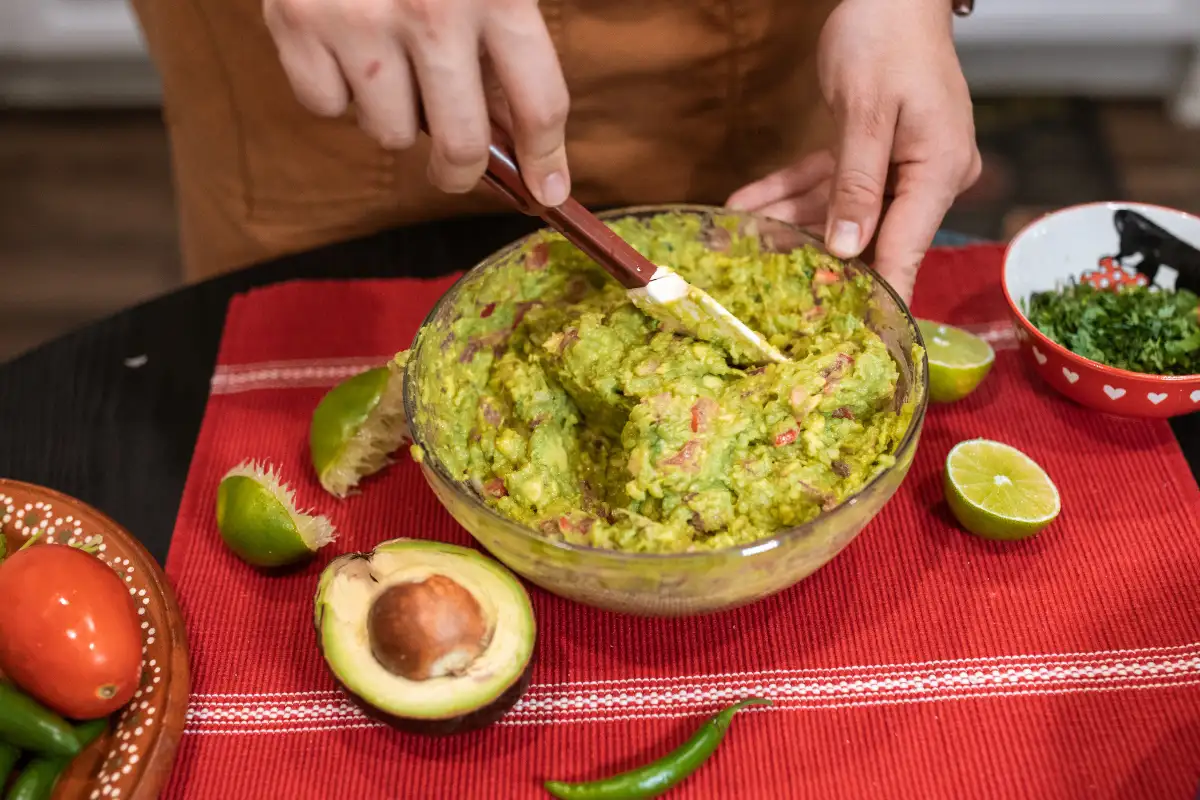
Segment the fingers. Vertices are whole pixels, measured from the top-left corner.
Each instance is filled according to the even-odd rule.
[[[317,37],[301,24],[304,20],[302,6],[300,12],[293,10],[296,5],[274,0],[265,0],[263,8],[264,19],[276,45],[281,64],[299,102],[315,114],[331,117],[344,113],[348,103],[348,90],[337,61],[334,56]]]
[[[964,123],[935,128],[922,137],[914,136],[914,120],[928,119],[928,115],[901,115],[898,139],[924,142],[922,146],[914,150],[920,157],[897,165],[895,198],[885,213],[875,244],[875,268],[906,300],[910,302],[918,269],[944,218],[959,194],[977,180],[982,170],[982,161],[975,141],[974,127],[968,114]]]
[[[484,92],[490,119],[505,132],[514,130],[512,111],[503,87],[500,83],[489,55],[485,52],[481,62],[484,85]]]
[[[897,117],[894,107],[866,101],[849,107],[838,116],[841,130],[839,154],[834,176],[826,234],[827,245],[832,253],[841,258],[856,258],[874,234],[878,221],[886,184]]]
[[[452,4],[417,3],[421,13],[404,26],[408,41],[402,42],[410,54],[420,88],[420,94],[432,143],[428,177],[436,186],[449,193],[465,193],[474,188],[486,169],[491,133],[483,86],[477,30],[471,25],[467,14],[456,14]]]
[[[486,52],[504,101],[495,104],[502,122],[508,117],[518,160],[531,192],[542,204],[556,206],[566,200],[570,190],[564,130],[570,100],[550,35],[534,0],[483,3],[466,0],[263,0],[264,17],[279,50],[280,60],[300,102],[320,115],[342,115],[353,96],[362,129],[389,148],[406,148],[416,140],[421,107],[432,142],[429,179],[444,191],[460,193],[473,189],[486,169],[492,131],[480,57]]]
[[[341,66],[357,107],[360,127],[383,146],[392,149],[406,149],[415,142],[418,134],[418,119],[412,72],[407,57],[391,37],[375,34],[364,41],[351,36],[346,36],[335,41],[334,53]]]
[[[484,20],[483,40],[496,76],[505,96],[518,163],[529,190],[544,206],[557,206],[566,200],[571,189],[565,146],[565,127],[569,106],[569,95],[553,43],[536,4],[517,4],[504,7],[503,13],[495,13]]]
[[[823,150],[812,154],[795,164],[773,173],[734,192],[726,202],[726,206],[734,209],[748,211],[760,211],[791,198],[807,195],[832,176],[835,164],[831,153]]]
[[[875,246],[876,259],[873,267],[908,303],[911,299],[918,268],[957,192],[958,179],[934,161],[902,165],[896,195],[883,220]]]
[[[831,189],[831,182],[827,179],[800,196],[789,197],[755,210],[765,216],[785,221],[802,227],[815,226],[823,226],[827,219],[829,196]]]

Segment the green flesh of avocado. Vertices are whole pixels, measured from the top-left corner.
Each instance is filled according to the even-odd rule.
[[[315,621],[322,654],[335,677],[369,715],[400,728],[421,733],[444,734],[476,729],[501,717],[527,689],[537,627],[529,597],[519,580],[501,564],[472,549],[426,540],[399,539],[379,544],[371,553],[343,555],[330,563],[320,577],[315,602]],[[391,587],[425,582],[438,575],[456,582],[476,601],[488,633],[478,656],[452,673],[412,680],[388,668],[375,655],[373,630],[369,622],[375,602]]]

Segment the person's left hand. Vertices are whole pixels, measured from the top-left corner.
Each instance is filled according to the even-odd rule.
[[[950,3],[945,0],[844,0],[827,20],[819,40],[818,69],[823,94],[834,115],[838,133],[837,153],[823,150],[735,192],[727,201],[729,207],[757,212],[803,226],[824,225],[827,245],[834,255],[846,259],[860,256],[875,235],[875,268],[906,300],[910,300],[918,266],[954,199],[978,179],[982,165],[976,145],[971,98],[953,44]],[[880,224],[886,194],[891,202]]]

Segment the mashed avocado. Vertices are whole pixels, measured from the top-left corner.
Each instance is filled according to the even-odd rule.
[[[622,287],[557,234],[544,233],[494,272],[463,287],[450,324],[428,326],[418,381],[426,443],[454,477],[471,484],[498,513],[555,538],[578,544],[628,551],[666,553],[744,545],[813,518],[843,501],[888,465],[911,419],[915,402],[897,403],[898,368],[882,340],[864,322],[871,309],[871,279],[810,247],[783,254],[762,251],[758,239],[719,228],[705,232],[696,216],[664,215],[649,220],[621,219],[611,226],[652,261],[669,266],[708,292],[787,355],[791,363],[742,370],[718,346],[667,332],[633,306]]]

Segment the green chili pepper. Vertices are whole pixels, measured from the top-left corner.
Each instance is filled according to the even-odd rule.
[[[71,764],[73,757],[54,756],[43,756],[32,759],[17,777],[6,796],[6,800],[49,800],[60,777],[67,767]],[[74,728],[74,735],[82,747],[86,748],[107,729],[109,721],[105,718],[84,722]]]
[[[750,705],[772,705],[771,701],[761,698],[747,698],[720,712],[710,719],[685,743],[669,754],[645,766],[595,782],[574,784],[548,780],[544,785],[548,792],[561,800],[637,800],[655,797],[674,787],[697,770],[720,745],[736,712]]]
[[[6,743],[0,742],[0,790],[4,786],[12,770],[20,756],[20,750],[16,747]]]
[[[32,751],[39,754],[70,757],[77,754],[80,748],[69,724],[56,714],[9,684],[0,682],[0,740],[16,746],[23,750]]]

